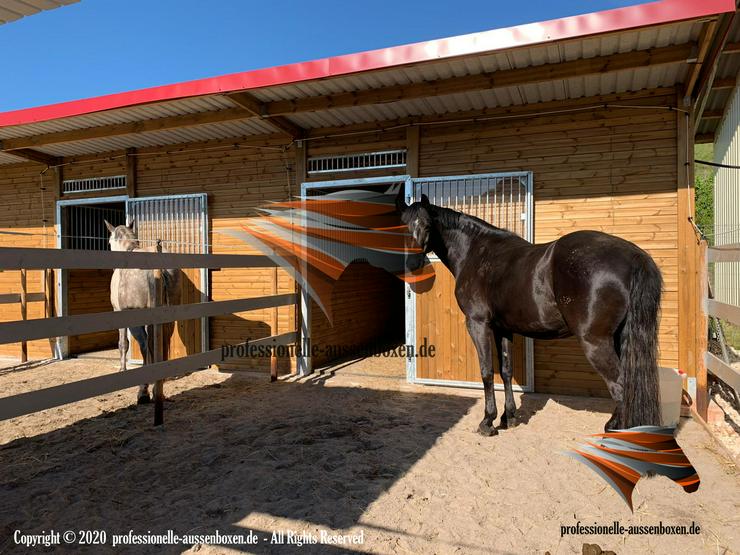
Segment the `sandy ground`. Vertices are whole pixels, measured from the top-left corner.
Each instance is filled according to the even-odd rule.
[[[132,389],[0,423],[0,554],[22,552],[11,540],[15,530],[26,532],[103,529],[109,533],[173,531],[177,533],[257,533],[261,542],[255,546],[154,546],[118,549],[117,553],[343,553],[347,548],[327,545],[273,546],[266,542],[273,531],[364,533],[364,543],[348,548],[359,553],[581,553],[583,543],[595,543],[619,553],[740,553],[740,485],[737,468],[724,457],[701,426],[688,420],[677,438],[699,472],[703,486],[690,495],[665,478],[643,479],[634,494],[635,513],[593,472],[562,453],[602,427],[611,409],[608,400],[517,395],[521,425],[489,439],[473,433],[482,414],[481,391],[412,386],[390,371],[369,378],[354,364],[306,380],[266,383],[208,370],[166,384],[165,426],[152,427],[152,406],[136,406]],[[115,371],[115,360],[100,358],[0,370],[0,396]],[[616,520],[623,524],[701,525],[701,534],[691,536],[561,536],[561,525],[608,523]],[[107,553],[112,549],[98,546],[74,552]]]

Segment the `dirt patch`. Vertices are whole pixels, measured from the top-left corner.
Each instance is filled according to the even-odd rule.
[[[634,515],[603,479],[562,453],[601,429],[612,409],[608,400],[517,394],[521,426],[487,439],[474,433],[483,410],[480,391],[412,386],[401,380],[338,373],[301,381],[285,380],[271,385],[208,370],[166,384],[165,427],[152,427],[152,408],[135,406],[135,388],[0,423],[0,553],[14,552],[13,530],[105,529],[110,533],[174,530],[179,533],[246,533],[250,529],[266,539],[274,530],[364,532],[365,543],[351,549],[367,553],[580,553],[584,542],[622,553],[732,553],[740,544],[740,486],[736,467],[721,456],[702,427],[688,420],[677,438],[703,479],[699,492],[688,494],[666,478],[643,479],[636,488]],[[18,371],[0,371],[0,396],[115,371],[115,360],[74,360]],[[701,534],[693,536],[561,536],[561,525],[611,524],[616,519],[624,525],[701,525]],[[262,544],[238,552],[341,553],[345,548],[317,546],[278,550]],[[141,547],[127,552],[179,553],[188,547]],[[225,553],[225,547],[193,546],[200,553]]]

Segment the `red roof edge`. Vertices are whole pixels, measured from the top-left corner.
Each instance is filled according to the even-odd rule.
[[[0,113],[0,127],[27,124],[154,102],[280,85],[461,56],[477,54],[548,42],[693,19],[735,11],[735,0],[662,0],[628,7],[464,35],[274,67],[207,78],[78,100]]]

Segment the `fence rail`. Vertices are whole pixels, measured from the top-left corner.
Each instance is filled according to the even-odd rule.
[[[726,245],[715,247],[708,247],[706,242],[702,241],[699,251],[699,297],[700,301],[698,326],[699,340],[696,374],[697,387],[696,391],[697,401],[696,407],[699,414],[706,422],[709,402],[708,375],[710,373],[740,393],[740,371],[708,351],[708,342],[709,316],[727,321],[740,326],[740,307],[714,300],[709,298],[709,283],[708,276],[710,263],[735,262],[740,262],[740,244]]]
[[[0,344],[47,338],[59,337],[146,325],[152,325],[154,330],[154,361],[122,373],[114,373],[8,397],[0,398],[0,420],[17,417],[142,384],[155,383],[155,424],[161,423],[161,389],[163,379],[200,370],[224,360],[221,349],[215,349],[172,360],[161,361],[161,324],[165,323],[297,304],[297,296],[294,292],[260,297],[167,306],[156,306],[152,308],[36,319],[0,323]],[[89,251],[56,249],[0,248],[0,270],[20,270],[24,276],[26,270],[73,269],[103,269],[130,268],[158,270],[164,268],[270,268],[278,266],[270,257],[260,255],[206,254],[191,254]],[[267,345],[276,347],[298,342],[298,330],[241,343],[244,347]],[[23,294],[0,294],[0,303],[26,302],[40,300],[49,301],[43,293]],[[157,278],[158,299],[161,295],[161,278]],[[272,360],[271,369],[275,371],[272,377],[276,379],[276,365]]]

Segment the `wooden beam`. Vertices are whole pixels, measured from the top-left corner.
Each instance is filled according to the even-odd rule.
[[[702,119],[719,119],[723,116],[724,112],[725,111],[721,109],[718,109],[714,110],[708,110],[704,111],[702,115]]]
[[[247,92],[239,92],[237,93],[229,94],[228,98],[249,112],[254,116],[258,117],[274,127],[294,139],[302,139],[305,135],[305,129],[295,124],[284,116],[276,116],[268,117],[264,104]]]
[[[15,155],[18,149],[68,142],[78,141],[154,131],[159,131],[251,118],[252,114],[240,107],[238,108],[192,114],[174,116],[133,122],[56,132],[33,136],[16,138],[3,140],[0,148]]]
[[[130,369],[125,372],[115,372],[43,389],[4,397],[0,401],[0,421],[95,397],[123,389],[201,370],[224,361],[222,349],[219,348],[185,357]],[[296,339],[295,331],[245,342],[235,346],[235,351],[239,348],[264,345],[278,346],[293,344]]]
[[[12,150],[9,154],[25,159],[29,161],[46,165],[52,167],[60,164],[60,158],[35,150],[27,148],[22,148],[20,149]],[[5,144],[8,140],[0,141],[0,150],[5,150]]]
[[[703,239],[699,245],[697,267],[696,318],[696,375],[696,411],[706,422],[709,397],[706,361],[705,355],[708,349],[708,336],[709,324],[707,311],[708,291],[707,243]]]
[[[266,113],[272,116],[383,103],[427,97],[552,81],[570,77],[597,74],[649,66],[684,62],[690,57],[695,44],[685,44],[630,52],[559,63],[554,63],[518,69],[504,70],[488,73],[394,86],[362,91],[357,91],[292,100],[276,101],[265,104]]]
[[[694,88],[697,82],[703,66],[708,54],[713,41],[718,29],[718,24],[717,20],[711,20],[704,24],[699,42],[696,62],[690,66],[688,78],[684,86],[683,96],[685,106],[689,106],[693,97]]]
[[[713,143],[715,137],[714,133],[706,133],[704,134],[699,134],[695,136],[694,144],[702,144]]]
[[[42,270],[46,268],[67,269],[104,269],[127,268],[149,269],[170,268],[271,268],[279,265],[266,255],[218,254],[193,254],[138,252],[123,252],[42,248],[26,248],[0,247],[0,270],[21,269]]]
[[[697,83],[695,87],[696,92],[694,96],[696,100],[693,104],[693,112],[694,134],[703,118],[703,114],[712,91],[712,87],[716,74],[720,57],[727,44],[728,37],[732,30],[735,18],[735,12],[722,14],[719,19],[716,35],[711,45]]]
[[[693,127],[692,114],[676,111],[676,144],[677,202],[678,256],[678,368],[686,372],[689,378],[696,378],[697,374],[696,364],[697,360],[696,355],[697,351],[696,322],[698,302],[696,298],[698,287],[696,283],[697,271],[698,242],[689,218],[694,216],[694,192],[692,175],[693,171],[693,134],[689,132]],[[677,102],[682,101],[682,93],[678,93]]]
[[[412,177],[419,177],[420,130],[419,126],[412,125],[407,128],[406,139],[407,145],[406,166],[407,174]]]
[[[63,194],[63,184],[64,166],[59,165],[54,168],[54,184],[56,199],[61,199]],[[58,230],[60,235],[62,231]],[[56,222],[59,224],[61,222]]]
[[[21,268],[20,273],[20,283],[21,287],[20,298],[20,303],[21,321],[27,321],[27,270]],[[21,341],[21,345],[20,360],[22,364],[28,361],[28,346],[27,339],[23,338]]]
[[[127,194],[130,199],[136,196],[137,170],[137,149],[133,148],[129,148],[126,152],[126,184]]]
[[[737,79],[734,77],[727,77],[715,79],[712,85],[712,90],[730,89],[735,87],[737,83]]]
[[[735,42],[731,43],[727,43],[724,48],[722,52],[722,54],[735,54],[740,53],[740,42]]]
[[[63,336],[68,336],[133,327],[148,324],[157,324],[230,314],[268,308],[292,305],[297,302],[297,296],[292,293],[223,301],[214,301],[177,305],[158,305],[154,308],[134,309],[111,312],[72,315],[46,319],[37,319],[6,322],[0,322],[0,344],[4,344]]]

